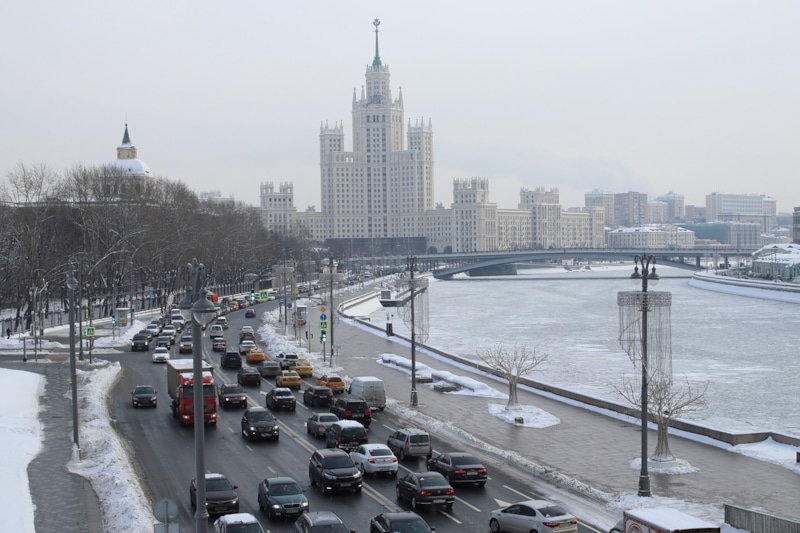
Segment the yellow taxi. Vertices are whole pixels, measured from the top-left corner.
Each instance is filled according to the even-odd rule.
[[[290,370],[283,371],[276,376],[276,387],[283,387],[299,389],[302,383],[300,375],[296,371]]]
[[[265,361],[266,355],[263,349],[257,346],[251,349],[247,354],[246,359],[249,364],[259,363]]]
[[[317,386],[326,386],[330,388],[332,392],[337,393],[343,393],[345,389],[345,384],[342,378],[337,374],[326,374],[317,379]]]
[[[289,369],[295,371],[302,377],[312,377],[313,369],[310,362],[305,359],[298,359],[296,360],[289,360]]]

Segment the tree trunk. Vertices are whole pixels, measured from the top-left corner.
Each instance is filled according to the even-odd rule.
[[[657,435],[657,444],[653,459],[657,461],[667,461],[674,460],[674,456],[670,453],[668,442],[668,437],[669,417],[662,415],[657,417],[657,426],[658,430]]]
[[[517,380],[512,378],[508,380],[509,386],[509,396],[507,405],[505,410],[514,410],[519,409],[519,406],[517,394]]]

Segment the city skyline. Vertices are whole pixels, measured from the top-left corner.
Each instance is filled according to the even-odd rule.
[[[299,212],[311,204],[320,210],[319,124],[343,122],[347,150],[352,150],[352,121],[347,107],[364,82],[364,70],[374,56],[373,18],[381,19],[381,58],[392,69],[392,91],[403,89],[407,121],[430,120],[434,132],[435,202],[450,206],[454,178],[487,177],[491,200],[504,209],[517,206],[520,188],[558,187],[563,207],[583,206],[586,191],[645,192],[651,199],[671,191],[684,196],[687,205],[702,205],[710,192],[762,194],[775,198],[781,213],[800,205],[800,191],[788,187],[797,169],[791,152],[799,140],[796,56],[800,43],[792,29],[800,8],[789,1],[756,6],[742,2],[683,3],[663,5],[577,3],[570,6],[520,3],[499,7],[470,2],[453,8],[416,3],[379,7],[361,1],[341,7],[315,1],[301,6],[246,3],[235,10],[205,2],[170,5],[144,2],[131,9],[84,1],[42,9],[15,0],[1,8],[7,84],[0,89],[6,103],[0,167],[3,177],[19,163],[45,163],[58,172],[77,164],[98,165],[113,161],[125,122],[129,123],[132,142],[155,175],[183,182],[197,192],[216,190],[256,206],[261,182],[293,182]]]

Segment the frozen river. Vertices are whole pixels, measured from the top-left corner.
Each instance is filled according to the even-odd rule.
[[[534,269],[515,277],[477,278],[430,282],[428,294],[428,338],[426,343],[444,351],[469,357],[500,342],[507,345],[520,344],[546,352],[548,360],[535,371],[532,378],[598,397],[623,402],[613,391],[625,375],[636,381],[638,374],[618,342],[619,318],[617,292],[641,290],[641,283],[633,284],[627,279],[633,266],[592,266],[591,272],[569,272],[558,269]],[[689,287],[687,271],[659,267],[660,282],[649,290],[672,292],[671,320],[673,371],[676,383],[688,381],[696,386],[708,381],[707,407],[701,411],[687,414],[685,418],[728,431],[752,431],[768,429],[800,436],[800,307],[795,304],[717,293]],[[380,324],[391,318],[396,332],[408,332],[398,309],[382,308],[369,315],[372,322]]]

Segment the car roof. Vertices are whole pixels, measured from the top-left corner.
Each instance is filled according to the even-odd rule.
[[[257,368],[251,367],[242,367],[240,370],[240,372],[245,373],[258,373],[258,372]]]
[[[249,408],[248,406],[248,411],[252,413],[255,412],[264,411],[269,412],[265,407],[259,406],[250,406]]]
[[[351,420],[340,420],[340,421],[336,423],[342,427],[364,427],[362,426],[364,425],[357,421]]]
[[[343,523],[341,519],[334,513],[329,511],[317,511],[313,512],[308,512],[304,514],[313,525],[317,525],[338,524]]]
[[[281,392],[289,392],[291,395],[291,391],[289,388],[285,387],[275,387],[273,390],[276,392],[280,391]]]
[[[235,513],[231,514],[221,515],[216,522],[222,523],[227,525],[234,524],[248,524],[259,523],[255,516],[249,513]]]
[[[267,478],[264,480],[270,484],[284,484],[291,483],[298,484],[296,480],[291,477],[285,476],[280,476],[276,477]]]
[[[323,456],[339,455],[348,456],[350,455],[347,452],[339,448],[322,448],[315,451]]]
[[[406,520],[414,519],[414,520],[423,518],[419,515],[411,511],[403,511],[399,512],[392,512],[382,513],[382,515],[391,521],[395,521]]]
[[[407,428],[402,428],[398,431],[408,432],[406,433],[413,434],[428,434],[427,430],[423,430],[418,428],[410,427],[405,427]]]
[[[384,449],[390,449],[387,445],[379,443],[366,443],[368,444],[363,444],[360,446],[367,450]]]

